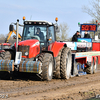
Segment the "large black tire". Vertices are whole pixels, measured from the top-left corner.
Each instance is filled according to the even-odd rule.
[[[55,58],[56,64],[56,71],[54,73],[54,77],[57,79],[61,78],[60,75],[60,64],[61,52],[63,50],[60,50],[56,59]]]
[[[93,61],[91,65],[92,66],[88,66],[85,68],[85,72],[88,74],[93,74],[94,66],[94,58]]]
[[[6,52],[1,52],[0,55],[0,59],[7,60],[11,60],[13,57],[13,53],[9,51],[4,51]],[[0,79],[10,79],[10,75],[9,72],[4,71],[0,71]]]
[[[47,80],[48,81],[52,79],[53,75],[53,58],[52,54],[46,53],[44,53],[40,55],[38,60],[42,62],[41,70],[42,68],[41,76],[42,81],[43,80]]]
[[[71,75],[71,68],[72,60],[71,49],[67,47],[65,47],[62,51],[61,56],[61,60],[60,64],[61,64],[60,68],[61,76],[62,79],[69,79]]]
[[[13,52],[9,51],[4,51],[6,52],[1,52],[0,55],[0,59],[7,60],[9,60],[14,59],[14,55]]]
[[[9,72],[5,71],[0,71],[0,79],[9,80],[10,79],[10,75]]]
[[[98,65],[98,57],[96,57],[96,62],[93,69],[93,70],[94,75],[97,71]]]

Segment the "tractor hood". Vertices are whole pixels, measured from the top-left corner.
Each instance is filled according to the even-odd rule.
[[[35,40],[32,39],[30,40],[25,40],[18,43],[18,45],[27,46],[33,47],[40,44],[39,41],[34,39]]]
[[[22,57],[27,58],[32,58],[37,56],[40,52],[40,45],[39,41],[35,39],[30,39],[32,40],[25,40],[18,43],[18,51],[22,52]]]

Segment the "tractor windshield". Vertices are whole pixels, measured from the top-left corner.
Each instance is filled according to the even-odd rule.
[[[22,40],[35,39],[37,39],[41,42],[46,42],[46,32],[47,30],[45,25],[26,25],[25,24],[24,29]]]

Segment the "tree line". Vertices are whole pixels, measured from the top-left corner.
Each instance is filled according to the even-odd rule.
[[[90,15],[93,19],[89,22],[92,23],[96,24],[96,19],[100,24],[100,0],[92,0],[90,1],[88,6],[84,5],[82,8],[83,12],[88,13],[86,14]],[[100,32],[100,26],[98,26],[97,31],[95,34],[96,35],[98,35]],[[90,33],[92,37],[93,39],[94,37],[94,33],[92,32],[90,32]]]
[[[2,34],[1,32],[0,36],[0,40],[5,40],[7,38],[7,34]],[[11,35],[10,40],[13,40],[13,36],[12,37]]]

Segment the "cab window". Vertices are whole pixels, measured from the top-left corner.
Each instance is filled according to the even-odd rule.
[[[55,41],[55,40],[54,36],[55,38],[54,33],[54,26],[50,26],[48,29],[48,33],[49,39],[51,39],[50,43]]]

